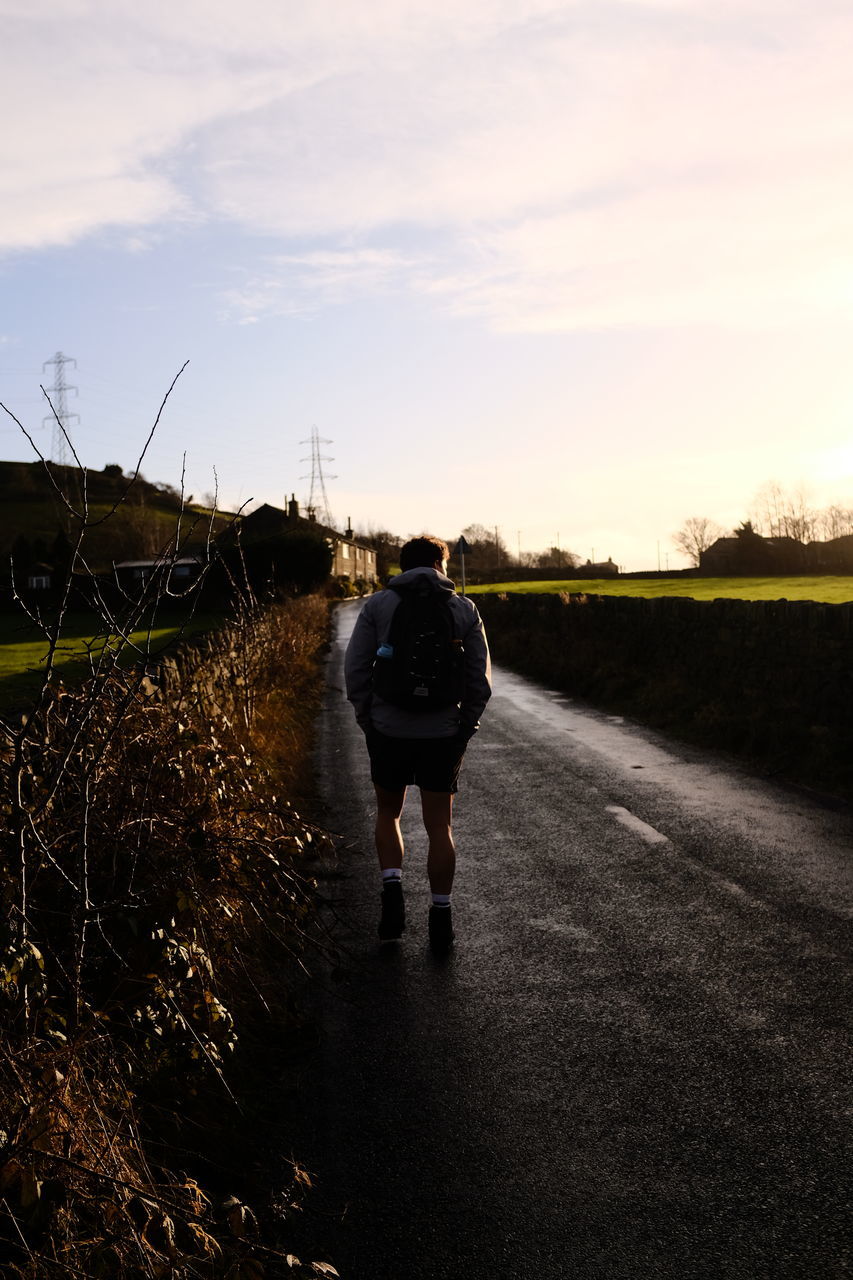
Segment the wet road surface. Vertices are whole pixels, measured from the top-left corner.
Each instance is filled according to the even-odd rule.
[[[459,861],[453,908],[458,944],[448,961],[436,962],[426,948],[425,844],[413,791],[404,818],[409,929],[401,944],[377,945],[378,879],[372,846],[372,806],[366,752],[342,692],[341,655],[358,606],[341,606],[319,745],[327,822],[346,846],[339,873],[325,884],[339,914],[338,938],[348,957],[349,981],[324,1002],[324,1043],[308,1093],[313,1125],[305,1157],[317,1178],[318,1234],[345,1280],[662,1277],[829,1278],[851,1275],[850,935],[853,816],[751,778],[734,767],[497,670],[494,695],[463,768],[455,820]]]

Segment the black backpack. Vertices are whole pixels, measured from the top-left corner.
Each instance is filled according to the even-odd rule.
[[[462,641],[455,636],[450,601],[453,595],[430,584],[429,580],[421,578],[413,583],[389,588],[399,594],[400,599],[392,617],[388,641],[378,649],[373,672],[373,689],[381,699],[405,710],[416,712],[442,709],[460,703],[464,688],[464,650]]]

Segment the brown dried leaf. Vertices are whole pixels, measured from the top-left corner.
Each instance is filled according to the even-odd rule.
[[[50,1150],[50,1138],[51,1132],[55,1125],[56,1117],[52,1109],[48,1107],[43,1107],[33,1112],[31,1119],[24,1131],[24,1137],[28,1144],[36,1150],[45,1151]]]
[[[41,1197],[42,1183],[32,1169],[25,1169],[21,1181],[20,1201],[22,1209],[27,1210],[37,1203]]]
[[[217,1240],[203,1229],[198,1223],[187,1223],[188,1228],[194,1240],[197,1250],[205,1257],[212,1258],[218,1261],[223,1257],[223,1251]]]
[[[209,1206],[210,1202],[194,1179],[188,1177],[183,1184],[185,1188],[189,1193],[192,1199],[193,1211],[198,1214],[203,1213]]]
[[[159,1211],[147,1224],[144,1231],[144,1236],[150,1245],[160,1253],[174,1259],[179,1252],[176,1246],[174,1224],[170,1216]]]
[[[11,1189],[21,1181],[24,1172],[23,1167],[18,1160],[11,1159],[0,1168],[0,1190],[5,1192]]]
[[[255,1219],[251,1209],[239,1202],[235,1197],[231,1197],[223,1206],[227,1224],[233,1235],[239,1238],[244,1236],[256,1226]]]

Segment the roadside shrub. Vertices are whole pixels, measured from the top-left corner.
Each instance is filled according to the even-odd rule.
[[[313,925],[312,849],[319,834],[296,813],[289,795],[308,752],[307,730],[319,682],[315,658],[325,642],[328,604],[313,597],[264,611],[235,586],[233,623],[191,647],[159,654],[151,640],[158,610],[182,604],[190,617],[206,574],[181,593],[169,585],[188,532],[181,500],[175,533],[138,595],[106,594],[86,566],[86,537],[119,511],[140,473],[138,464],[106,516],[92,516],[82,466],[70,498],[47,462],[43,464],[70,528],[67,575],[48,615],[28,607],[12,583],[17,603],[46,639],[42,684],[24,718],[0,723],[0,893],[4,919],[0,939],[0,1243],[3,1276],[42,1280],[64,1277],[260,1277],[271,1260],[294,1276],[337,1274],[329,1263],[305,1265],[278,1247],[310,1178],[295,1164],[274,1197],[281,1218],[274,1248],[251,1209],[234,1195],[212,1197],[196,1181],[207,1134],[218,1141],[241,1115],[239,1082],[233,1065],[246,1019],[265,1015],[284,1034],[307,951],[323,943]],[[83,678],[71,689],[56,678],[64,620],[82,574],[93,619]],[[131,639],[147,626],[148,642]]]
[[[88,1275],[208,1275],[254,1253],[245,1212],[218,1222],[209,1199],[192,1179],[178,1174],[161,1155],[155,1165],[142,1133],[158,1130],[154,1115],[191,1109],[194,1124],[217,1123],[215,1116],[235,1103],[228,1068],[240,1030],[231,999],[251,981],[258,988],[251,998],[285,1009],[288,972],[299,969],[307,947],[315,945],[310,855],[317,833],[299,816],[252,745],[252,729],[282,685],[303,683],[325,631],[325,605],[310,599],[243,622],[165,666],[163,689],[142,674],[114,672],[77,690],[53,690],[19,733],[8,740],[0,768],[5,817],[0,879],[6,925],[0,980],[2,1142],[0,1176],[6,1211],[0,1230],[14,1276],[66,1276],[68,1264]],[[284,1200],[296,1204],[303,1188],[296,1170]]]

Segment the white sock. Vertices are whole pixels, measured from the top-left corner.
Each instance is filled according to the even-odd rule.
[[[451,894],[444,894],[432,893],[432,904],[437,907],[451,908]]]
[[[382,878],[383,884],[392,881],[400,882],[402,878],[402,868],[394,868],[390,869],[382,870]]]

